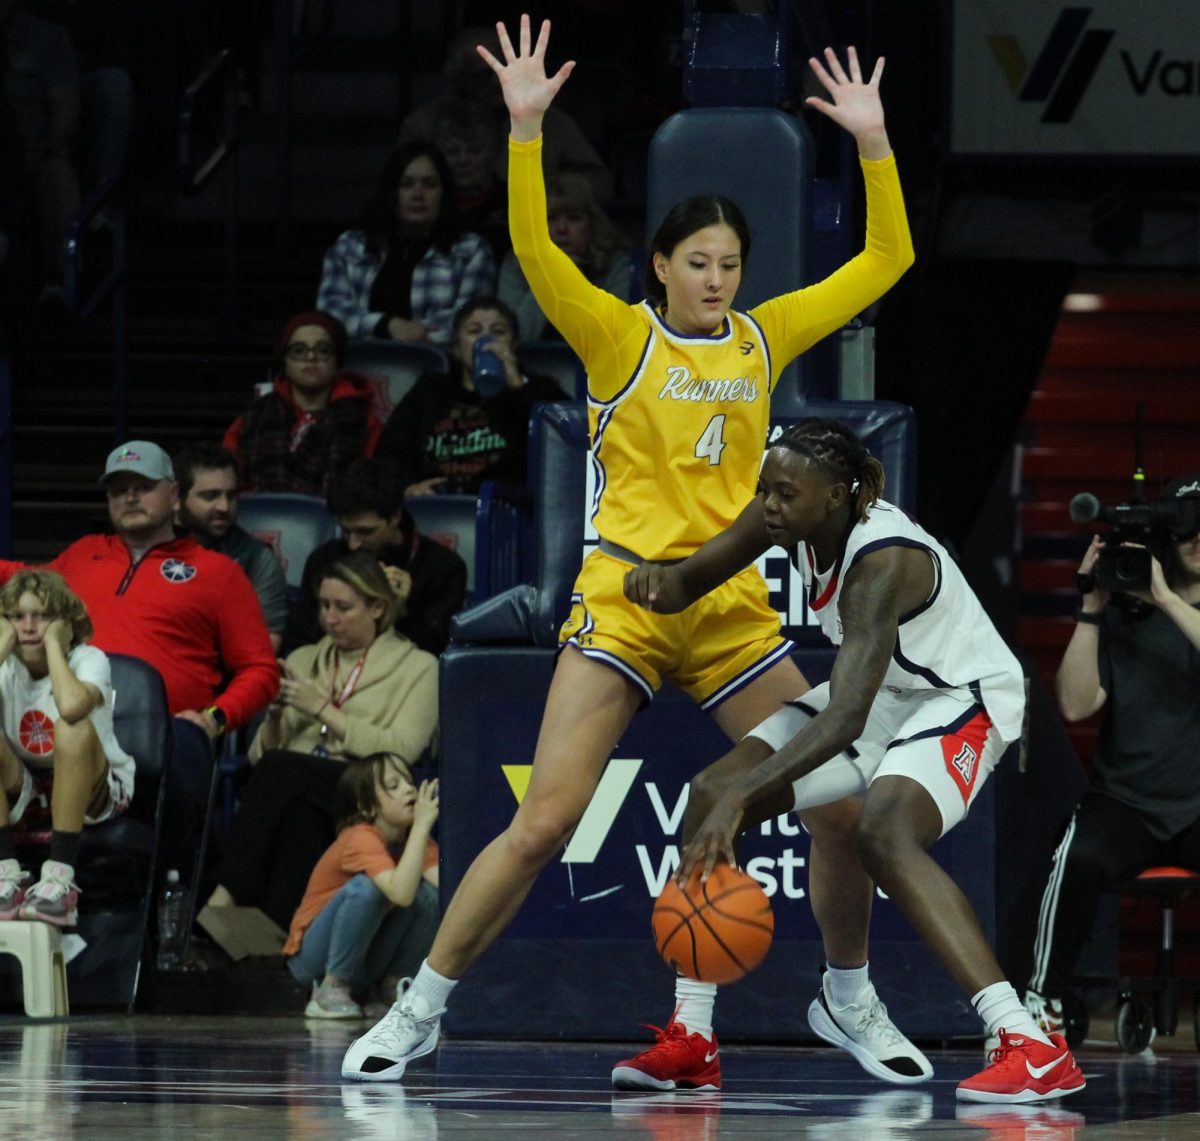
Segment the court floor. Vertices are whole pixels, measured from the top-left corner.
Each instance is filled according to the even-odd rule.
[[[390,1139],[627,1137],[669,1141],[779,1137],[872,1141],[936,1133],[940,1136],[1016,1139],[1076,1138],[1200,1138],[1200,1056],[1183,1041],[1133,1058],[1105,1042],[1088,1043],[1077,1053],[1089,1083],[1086,1091],[1051,1106],[1029,1108],[956,1105],[954,1083],[979,1068],[979,1049],[934,1050],[935,1079],[919,1087],[890,1087],[869,1079],[850,1058],[832,1049],[721,1046],[725,1084],[721,1094],[615,1094],[608,1085],[610,1064],[631,1052],[623,1045],[445,1041],[437,1054],[415,1063],[401,1085],[342,1084],[338,1075],[342,1053],[361,1027],[307,1022],[297,1018],[113,1016],[82,1015],[63,1022],[30,1023],[16,1016],[0,1017],[0,1136],[25,1139],[150,1138],[386,1138]]]

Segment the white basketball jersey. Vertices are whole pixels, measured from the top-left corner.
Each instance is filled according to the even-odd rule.
[[[843,636],[839,607],[841,589],[847,575],[861,557],[887,546],[903,546],[927,551],[934,566],[934,587],[927,601],[900,617],[896,642],[882,686],[894,694],[906,691],[959,690],[981,702],[1006,743],[1020,738],[1025,704],[1023,670],[1004,642],[953,560],[943,546],[897,507],[882,500],[870,508],[868,521],[856,523],[851,529],[841,555],[827,571],[816,573],[812,551],[802,542],[792,556],[803,576],[811,610],[824,632],[836,646],[841,644]]]

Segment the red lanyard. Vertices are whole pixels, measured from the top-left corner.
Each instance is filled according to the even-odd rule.
[[[334,708],[340,709],[345,702],[354,692],[363,671],[369,647],[363,653],[351,671],[340,692],[336,694],[337,684],[337,675],[340,669],[340,651],[335,651],[335,668],[330,690],[330,700]]]

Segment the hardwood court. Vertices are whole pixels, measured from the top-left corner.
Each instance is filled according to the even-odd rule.
[[[979,1048],[933,1050],[934,1080],[918,1087],[892,1087],[870,1080],[850,1058],[832,1049],[722,1046],[725,1085],[721,1094],[630,1094],[609,1089],[609,1068],[631,1045],[447,1041],[435,1055],[415,1063],[403,1084],[365,1085],[342,1083],[338,1071],[344,1048],[362,1027],[282,1018],[81,1015],[67,1021],[34,1023],[15,1016],[0,1020],[0,1136],[19,1138],[319,1138],[374,1138],[621,1137],[665,1141],[778,1137],[869,1141],[925,1135],[1016,1139],[1107,1138],[1194,1138],[1200,1135],[1200,1060],[1188,1032],[1142,1056],[1121,1055],[1104,1023],[1077,1055],[1090,1083],[1081,1094],[1041,1108],[961,1106],[954,1099],[954,1083],[979,1067]]]

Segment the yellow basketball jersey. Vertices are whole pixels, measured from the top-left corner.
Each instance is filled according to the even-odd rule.
[[[589,414],[596,493],[590,508],[597,531],[604,538],[648,559],[683,558],[731,523],[754,495],[768,427],[770,394],[779,371],[793,358],[879,298],[914,260],[894,158],[861,162],[867,194],[867,242],[862,252],[822,282],[767,301],[747,314],[731,311],[720,332],[709,336],[686,336],[672,330],[665,319],[648,304],[629,305],[593,285],[549,237],[540,139],[525,143],[509,140],[509,219],[514,251],[542,310],[584,362],[588,374]]]
[[[596,495],[589,509],[598,534],[648,559],[683,558],[731,523],[755,494],[759,462],[766,442],[772,381],[769,353],[762,330],[744,314],[731,312],[723,330],[715,336],[685,336],[675,331],[645,302],[634,310],[646,329],[644,351],[631,375],[611,400],[589,395],[589,416]]]

